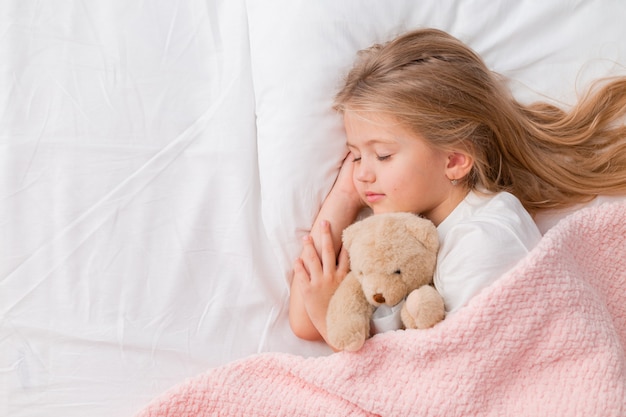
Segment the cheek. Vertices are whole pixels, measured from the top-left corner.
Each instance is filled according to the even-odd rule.
[[[393,175],[385,178],[385,181],[388,187],[395,192],[403,193],[408,192],[415,186],[416,182],[416,176],[414,172],[405,170],[403,171],[398,170],[399,175]]]
[[[357,192],[361,192],[364,191],[364,184],[363,182],[358,180],[355,175],[353,175],[352,179],[352,183],[354,187],[354,188]]]

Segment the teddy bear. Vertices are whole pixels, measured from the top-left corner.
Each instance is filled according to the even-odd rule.
[[[445,312],[443,299],[432,284],[437,252],[439,244],[437,230],[431,221],[410,213],[387,213],[373,215],[354,223],[344,230],[342,237],[343,244],[350,257],[350,271],[339,285],[330,300],[327,312],[327,342],[337,350],[358,351],[370,336],[371,322],[375,309],[382,305],[397,306],[406,299],[400,310],[401,321],[405,329],[422,329],[432,327],[444,318]]]

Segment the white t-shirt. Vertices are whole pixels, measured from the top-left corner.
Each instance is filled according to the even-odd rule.
[[[440,241],[440,246],[433,283],[444,299],[447,313],[453,313],[468,302],[473,296],[496,280],[509,270],[535,246],[541,238],[541,233],[533,220],[517,198],[511,194],[504,192],[488,195],[471,192],[437,228]]]

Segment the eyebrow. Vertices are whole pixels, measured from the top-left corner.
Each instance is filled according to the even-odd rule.
[[[365,140],[364,145],[379,144],[387,144],[392,145],[397,143],[397,141],[389,140],[375,138],[373,139]],[[349,147],[355,147],[357,146],[349,141],[346,141],[346,145]]]

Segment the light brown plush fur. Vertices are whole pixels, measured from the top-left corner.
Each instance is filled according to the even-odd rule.
[[[328,341],[335,349],[354,351],[359,350],[370,335],[370,321],[375,308],[383,304],[393,306],[408,298],[400,313],[405,328],[428,328],[442,320],[445,314],[443,300],[432,284],[437,252],[439,243],[436,228],[430,221],[409,213],[389,213],[370,216],[346,228],[343,234],[343,244],[350,256],[350,271],[331,298],[327,314],[327,331]]]

